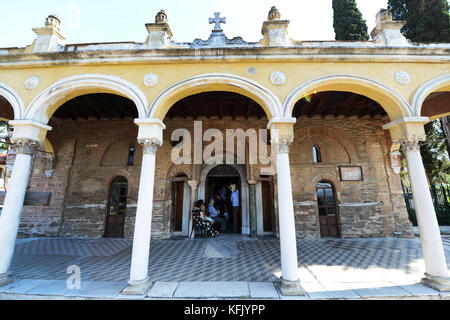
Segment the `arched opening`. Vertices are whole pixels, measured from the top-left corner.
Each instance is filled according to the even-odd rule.
[[[319,115],[324,116],[332,114],[336,117],[340,115],[349,116],[357,115],[359,118],[367,115],[374,116],[382,112],[388,115],[391,120],[413,115],[406,100],[389,87],[375,81],[356,76],[346,75],[329,75],[308,81],[300,85],[289,93],[283,105],[283,113],[285,117],[295,116],[294,108],[297,107],[298,102],[304,99],[308,101],[311,97],[316,96],[321,93],[333,92],[325,96],[322,95],[322,99],[317,101],[313,109],[311,106],[302,112],[302,115],[307,115],[310,117],[314,115]],[[337,94],[340,92],[349,95],[345,100],[334,104],[332,109],[327,106],[330,101],[343,99]],[[356,107],[355,103],[359,96],[364,97],[369,100],[370,106],[364,104],[360,106]],[[356,95],[355,100],[349,100],[352,94]],[[382,111],[378,110],[380,106]]]
[[[322,92],[315,92],[300,98],[295,104],[292,113],[292,117],[304,117],[311,118],[315,116],[319,116],[323,118],[331,116],[335,118],[342,116],[346,118],[355,117],[359,119],[364,117],[375,118],[384,117],[388,115],[378,102],[362,95],[350,92],[340,91],[324,91]]]
[[[75,88],[66,94],[72,98],[67,100],[55,95],[56,102],[51,109],[43,109],[35,114],[39,120],[38,113],[42,111],[51,116],[48,122],[53,129],[46,134],[54,149],[55,157],[53,161],[45,163],[39,159],[42,153],[36,153],[34,164],[36,170],[32,170],[30,191],[45,191],[51,193],[50,202],[41,209],[41,218],[43,227],[47,221],[51,221],[60,236],[92,237],[132,237],[135,216],[142,150],[137,141],[137,128],[133,120],[140,115],[136,105],[132,100],[121,95],[110,93],[103,93],[100,87],[96,93],[84,94],[83,90]],[[54,223],[54,207],[60,207],[61,220]],[[132,164],[130,162],[130,145],[135,147]],[[39,233],[46,234],[47,230],[43,229]],[[123,177],[117,180],[112,181],[114,177]],[[64,197],[59,196],[64,189]]]
[[[337,209],[335,191],[332,183],[326,180],[322,180],[317,183],[316,188],[316,193],[318,210],[320,227],[320,234],[322,238],[331,237],[336,237],[336,238],[340,236],[339,227],[338,211]]]
[[[441,117],[449,115],[450,111],[449,97],[450,91],[450,74],[444,74],[429,80],[419,87],[414,96],[412,101],[412,105],[415,116],[425,116],[430,118],[431,121]]]
[[[438,134],[443,136],[441,137],[445,140],[447,147],[449,157],[450,155],[450,91],[440,91],[438,92],[434,92],[428,95],[425,99],[422,106],[421,112],[422,112],[421,116],[425,116],[430,118],[430,121],[434,122],[434,124],[426,124],[426,129],[427,133],[432,125],[434,128],[438,128]]]
[[[122,176],[118,176],[112,180],[109,187],[108,198],[108,202],[106,218],[104,237],[124,237],[124,227],[127,210],[128,182],[126,178]]]
[[[136,115],[140,118],[146,118],[147,99],[143,92],[133,84],[126,81],[118,77],[99,74],[83,74],[62,79],[56,82],[40,93],[33,99],[26,111],[25,117],[46,124],[55,112],[64,104],[81,96],[88,96],[92,94],[110,94],[124,98],[132,102],[133,107],[129,109],[122,104],[106,105],[103,103],[104,108],[93,108],[85,105],[82,109],[88,109],[88,112],[80,112],[83,119],[90,116],[99,117],[106,112],[106,117],[113,116],[113,117],[120,116],[124,113]],[[77,114],[67,112],[66,117],[70,118],[77,117]]]
[[[321,163],[322,161],[321,153],[320,150],[319,146],[315,145],[314,145],[312,149],[313,153],[313,162],[316,163]]]
[[[3,120],[13,120],[14,118],[14,110],[12,106],[8,100],[4,97],[1,94],[0,96],[0,118]]]
[[[180,173],[173,178],[172,183],[172,216],[171,220],[172,230],[172,235],[177,235],[188,236],[190,207],[190,189],[188,183],[187,184],[188,179],[187,175],[183,173]]]
[[[281,103],[276,95],[266,88],[251,80],[232,74],[211,73],[207,74],[198,75],[191,78],[185,79],[167,88],[157,96],[157,98],[151,103],[149,117],[163,120],[169,110],[177,102],[187,97],[202,93],[217,92],[224,92],[235,93],[244,96],[260,105],[268,119],[280,117]]]
[[[421,111],[421,116],[429,117],[431,121],[444,117],[450,116],[450,92],[433,92],[424,100]]]
[[[205,194],[206,196],[205,201],[209,204],[212,198],[214,201],[214,207],[221,212],[219,214],[225,214],[224,218],[226,219],[227,224],[225,232],[242,234],[242,191],[241,178],[238,171],[233,166],[227,165],[217,165],[207,174],[205,183],[206,187]]]
[[[187,96],[176,102],[166,112],[164,122],[166,126],[167,138],[171,139],[172,133],[179,128],[185,128],[190,134],[192,172],[189,176],[194,180],[199,180],[198,193],[197,199],[201,199],[208,203],[211,198],[217,198],[217,191],[224,187],[227,199],[227,210],[230,217],[227,231],[245,234],[250,234],[249,191],[247,180],[247,173],[251,169],[250,159],[251,147],[257,147],[257,143],[250,144],[254,131],[255,137],[259,141],[258,130],[267,128],[268,118],[266,113],[259,103],[242,94],[229,91],[206,91]],[[233,207],[229,201],[231,194],[228,188],[230,184],[236,184],[239,194],[239,211],[236,218],[237,226],[235,231],[232,222]],[[245,135],[250,128],[249,135],[242,140],[237,136],[232,137],[233,150],[228,150],[227,145],[228,129],[237,130],[242,129]],[[196,162],[194,155],[196,146],[200,146],[202,152],[200,162]],[[206,149],[214,144],[222,145],[221,152],[216,149],[210,153]],[[179,140],[175,142],[169,141],[164,145],[171,147],[179,143],[184,145],[184,135],[183,142]],[[208,129],[213,129],[216,134],[211,138],[207,138]],[[260,171],[258,164],[253,164],[256,173]],[[181,168],[185,163],[174,165]],[[201,130],[196,128],[200,122]],[[222,205],[222,212],[226,211]],[[170,149],[164,152],[171,153]],[[227,161],[231,158],[232,164]]]
[[[200,93],[186,97],[176,102],[167,112],[166,117],[170,119],[178,118],[198,120],[201,119],[230,119],[234,120],[239,119],[243,119],[247,120],[250,118],[265,119],[266,115],[261,106],[253,100],[243,95],[234,92],[218,91]]]
[[[444,210],[450,206],[450,202],[447,194],[450,189],[450,182],[448,178],[448,172],[447,168],[450,160],[450,90],[450,77],[446,76],[447,80],[440,83],[439,87],[434,87],[434,91],[428,94],[423,101],[420,111],[422,116],[429,117],[430,122],[424,125],[426,137],[420,148],[421,154],[424,161],[424,165],[427,176],[432,197],[435,206],[437,210]],[[406,190],[405,197],[410,198],[410,192]],[[410,183],[406,178],[403,182],[408,186]],[[408,203],[408,208],[412,207]]]
[[[9,101],[4,97],[0,93],[0,192],[5,192],[7,187],[7,158],[9,147],[10,142],[11,144],[10,137],[12,132],[12,128],[8,123],[9,121],[14,119],[14,111],[13,107]]]

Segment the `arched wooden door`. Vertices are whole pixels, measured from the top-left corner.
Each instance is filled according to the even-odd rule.
[[[127,205],[128,183],[126,178],[119,176],[114,179],[111,183],[108,195],[108,202],[106,222],[105,229],[105,237],[124,237],[124,227]]]
[[[336,204],[336,199],[334,191],[332,184],[326,181],[320,181],[316,187],[316,191],[318,206],[321,237],[339,237],[338,216]]]

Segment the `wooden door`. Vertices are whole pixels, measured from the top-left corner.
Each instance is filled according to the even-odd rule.
[[[175,197],[175,214],[174,219],[175,217],[174,226],[174,231],[182,231],[183,210],[184,194],[184,181],[176,181],[175,183],[174,181]]]
[[[105,237],[124,237],[124,226],[126,213],[127,201],[128,184],[126,178],[122,177],[116,177],[111,183],[109,193],[108,202],[106,223],[105,228]]]
[[[321,237],[339,237],[338,216],[335,197],[333,186],[328,182],[322,181],[317,184],[316,190],[318,205],[319,215],[320,229]]]
[[[273,195],[271,191],[271,187],[270,182],[266,181],[261,181],[262,195],[263,218],[263,231],[266,232],[272,232],[273,230],[272,211],[272,207]]]

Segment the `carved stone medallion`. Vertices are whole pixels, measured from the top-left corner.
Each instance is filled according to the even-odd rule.
[[[144,84],[148,87],[153,87],[157,85],[159,81],[159,77],[155,74],[153,73],[149,73],[144,76]]]
[[[283,85],[286,81],[286,77],[284,73],[279,71],[276,71],[272,73],[270,77],[271,82],[275,85]]]

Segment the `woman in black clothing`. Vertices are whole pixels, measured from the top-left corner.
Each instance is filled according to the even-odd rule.
[[[214,237],[219,233],[214,231],[213,226],[214,220],[209,217],[206,216],[205,211],[205,206],[203,200],[199,200],[195,202],[194,207],[192,211],[193,220],[194,224],[195,224],[201,227],[206,233],[209,238]]]

